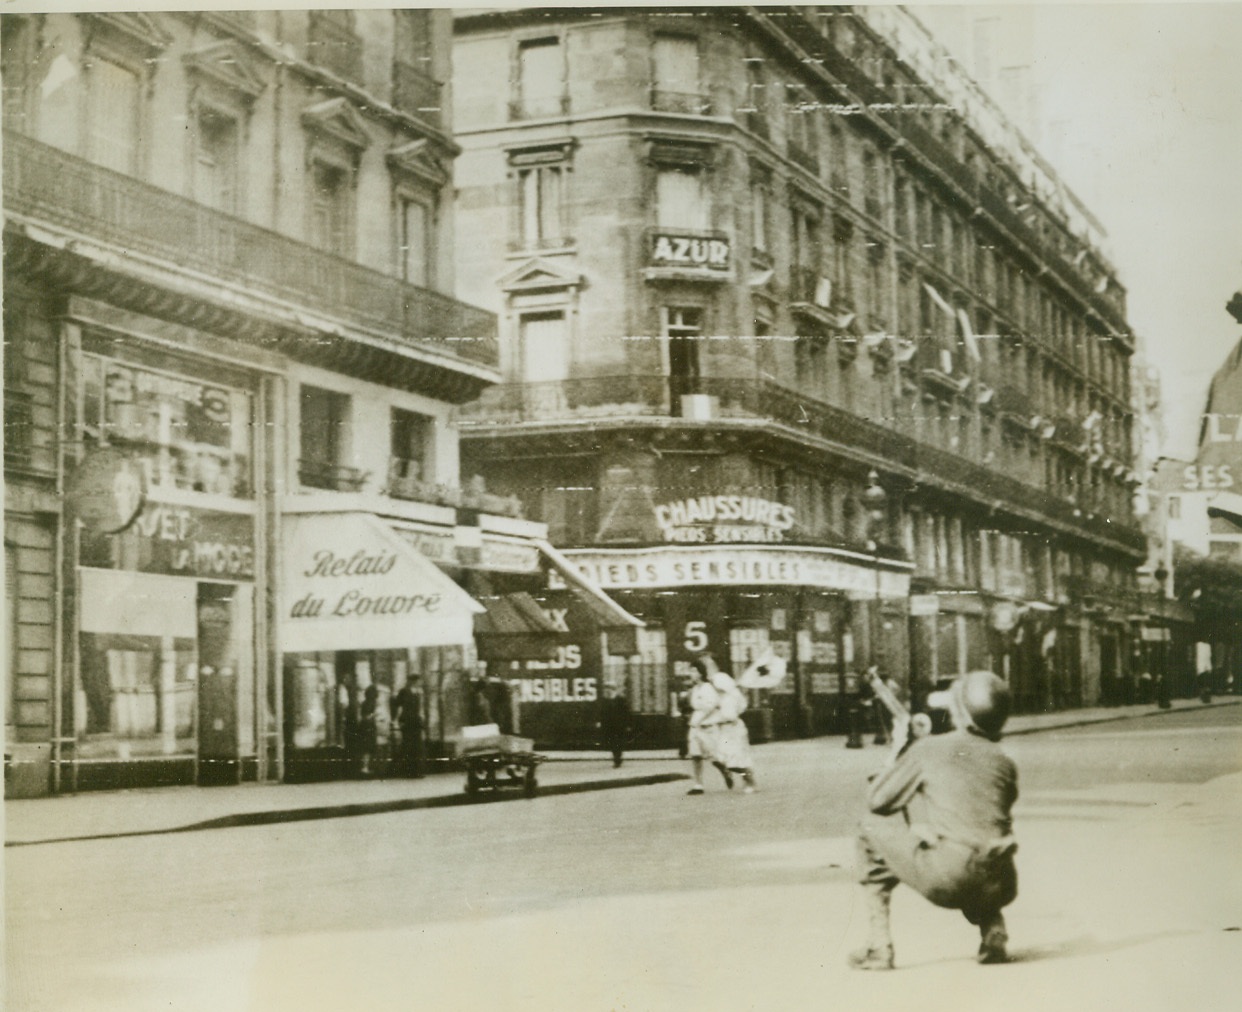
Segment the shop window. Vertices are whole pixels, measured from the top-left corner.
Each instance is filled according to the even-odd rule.
[[[519,44],[517,58],[517,97],[511,107],[513,118],[531,118],[557,116],[567,112],[567,99],[562,52],[559,38],[542,38],[523,41]]]
[[[139,75],[129,68],[100,58],[91,65],[92,112],[88,122],[91,159],[106,167],[125,174],[135,174],[138,167],[141,105],[141,83]]]
[[[300,448],[299,477],[303,485],[319,488],[338,488],[338,481],[347,469],[341,466],[347,442],[351,398],[347,395],[302,384],[300,390]]]
[[[238,209],[239,125],[237,119],[212,109],[203,108],[198,111],[196,122],[194,179],[196,200],[227,213],[234,214]]]
[[[671,35],[658,35],[654,38],[652,52],[653,68],[652,108],[659,111],[692,114],[702,114],[708,111],[707,103],[701,92],[699,51],[697,38]]]
[[[417,481],[430,481],[433,477],[429,469],[431,441],[434,433],[434,419],[408,410],[393,407],[390,420],[391,469],[392,477]]]
[[[252,396],[248,392],[137,367],[91,354],[83,355],[83,421],[88,439],[101,443],[116,443],[130,447],[144,464],[149,485],[245,498],[251,497],[253,487],[251,475],[253,411]]]
[[[604,682],[625,683],[632,712],[644,714],[662,714],[677,713],[676,698],[679,687],[668,677],[668,656],[665,629],[649,626],[636,630],[636,643],[635,654],[628,658],[606,656],[603,664]]]
[[[661,167],[656,172],[656,218],[658,226],[699,231],[709,229],[710,217],[703,170],[696,167]]]

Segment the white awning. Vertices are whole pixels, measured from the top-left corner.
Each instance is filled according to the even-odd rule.
[[[473,635],[473,616],[485,609],[423,555],[370,513],[289,514],[284,515],[280,617],[281,650],[288,652],[413,648],[470,643]]]

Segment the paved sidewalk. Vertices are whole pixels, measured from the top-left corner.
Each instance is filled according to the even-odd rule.
[[[352,780],[310,784],[248,784],[226,787],[172,787],[84,793],[50,798],[6,801],[4,808],[5,846],[201,830],[328,818],[341,818],[420,808],[523,798],[519,790],[469,799],[463,792],[464,777],[460,772],[442,772],[419,779]],[[688,765],[671,749],[628,753],[622,767],[614,770],[607,752],[545,752],[549,759],[539,769],[540,795],[641,786],[686,778]],[[1095,708],[1012,718],[1005,731],[1011,736],[1140,716],[1157,716],[1205,706],[1196,700],[1177,700],[1170,711],[1147,706]],[[841,736],[776,742],[760,746],[761,750],[802,750],[841,745]],[[1219,697],[1210,705],[1238,705],[1240,697]],[[875,749],[867,735],[867,748]]]

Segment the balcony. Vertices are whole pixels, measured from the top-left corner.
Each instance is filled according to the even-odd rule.
[[[326,12],[312,12],[309,19],[308,56],[311,62],[345,80],[355,83],[362,83],[363,46],[361,38]]]
[[[714,419],[727,424],[730,419],[766,420],[787,431],[815,438],[914,474],[919,483],[934,486],[949,482],[966,494],[1024,512],[1036,510],[1055,521],[1072,525],[1092,536],[1109,539],[1141,552],[1146,547],[1143,532],[1121,520],[1077,515],[1073,506],[1010,476],[977,463],[965,456],[921,443],[900,432],[771,381],[701,377],[694,380],[694,392],[712,398]],[[506,428],[519,423],[580,423],[594,428],[606,420],[624,424],[640,418],[676,418],[681,408],[672,392],[686,392],[674,378],[658,375],[628,375],[577,379],[550,383],[501,385],[488,390],[482,399],[463,407],[460,426],[467,439],[471,429],[487,430],[486,439],[516,434]]]
[[[395,61],[393,67],[393,106],[399,110],[419,118],[438,128],[442,127],[441,100],[442,85],[412,65],[401,61]]]
[[[786,148],[790,160],[818,178],[820,170],[820,162],[816,155],[791,141]]]
[[[33,399],[29,394],[6,388],[4,392],[4,462],[6,467],[26,468],[31,465],[33,458],[33,444],[34,424]]]
[[[770,129],[767,115],[758,109],[743,110],[745,126],[747,130],[766,140],[770,139]]]
[[[9,215],[19,215],[91,237],[95,242],[156,260],[352,324],[381,331],[413,350],[433,351],[494,369],[499,361],[494,314],[368,268],[65,153],[17,133],[8,132],[3,147],[4,202]]]
[[[359,492],[370,476],[368,472],[330,461],[305,458],[299,461],[299,481],[304,487],[344,492]]]
[[[388,482],[385,491],[388,496],[406,501],[426,503],[454,508],[464,507],[478,510],[483,513],[520,519],[523,514],[520,500],[512,496],[502,496],[489,493],[482,487],[480,478],[477,485],[464,489],[458,487],[423,481],[419,476],[421,472],[421,462],[393,457],[390,462]]]
[[[651,89],[651,106],[654,111],[690,115],[710,115],[712,111],[711,99],[705,95],[698,93],[671,91],[660,89]]]

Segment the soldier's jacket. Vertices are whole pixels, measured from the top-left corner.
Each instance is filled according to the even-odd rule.
[[[959,730],[918,739],[890,766],[873,779],[868,800],[871,811],[879,815],[893,815],[904,810],[907,823],[915,834],[931,843],[942,838],[966,845],[983,854],[1013,849],[1011,810],[1018,796],[1016,766],[994,741],[972,731]]]

